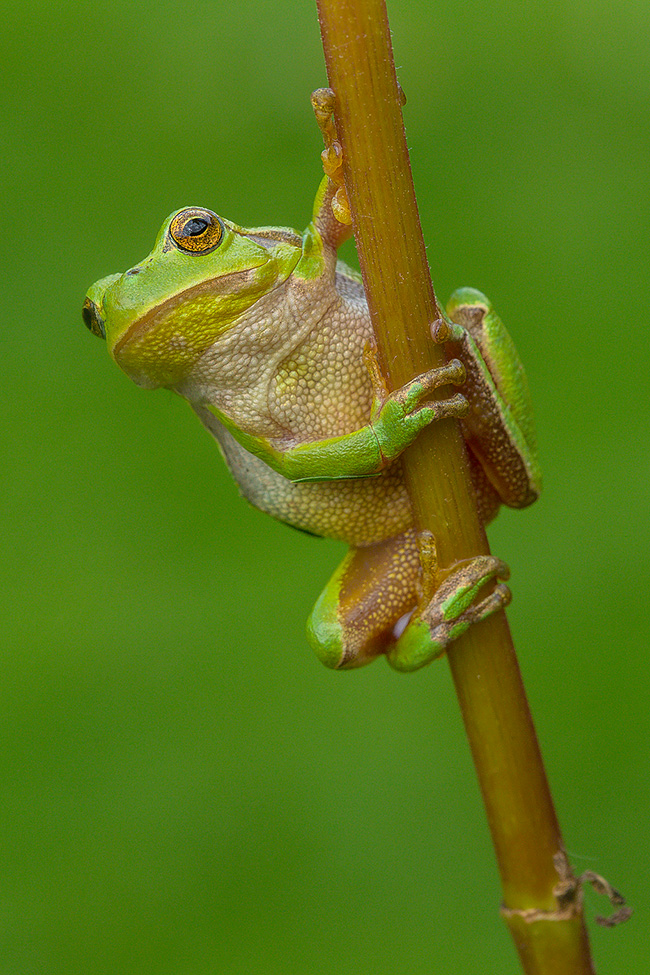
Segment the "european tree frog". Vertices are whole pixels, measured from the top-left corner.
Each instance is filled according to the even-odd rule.
[[[308,623],[308,639],[323,663],[334,668],[354,668],[384,653],[396,670],[414,670],[438,656],[464,629],[508,603],[507,567],[496,558],[480,556],[441,575],[437,585],[423,584],[420,548],[398,456],[425,426],[443,417],[458,416],[467,442],[481,517],[487,524],[502,504],[525,507],[538,497],[540,481],[526,377],[511,339],[488,300],[478,291],[463,288],[453,295],[431,339],[445,342],[448,364],[424,374],[390,395],[386,392],[373,355],[373,335],[360,276],[337,259],[337,248],[350,234],[334,166],[326,167],[309,224],[303,235],[284,228],[245,229],[202,207],[184,207],[166,219],[149,256],[126,272],[105,277],[90,288],[83,307],[84,322],[94,334],[105,338],[111,355],[128,376],[144,388],[166,387],[185,398],[218,444],[241,492],[253,505],[297,529],[346,541],[351,549],[317,601]],[[441,386],[457,388],[446,398],[432,403],[427,394]],[[480,590],[492,582],[488,596]]]

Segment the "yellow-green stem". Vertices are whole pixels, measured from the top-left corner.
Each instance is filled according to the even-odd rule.
[[[429,326],[439,315],[424,248],[409,164],[384,0],[317,0],[330,86],[336,93],[336,124],[344,152],[344,171],[365,287],[384,371],[392,388],[399,387],[423,370],[442,363],[442,351],[431,342]],[[559,879],[552,859],[564,849],[506,618],[503,612],[467,632],[449,651],[449,660],[485,804],[501,877],[508,923],[526,975],[594,975],[581,910],[568,919],[527,921],[518,911],[557,911],[558,903],[553,890]],[[462,436],[456,421],[442,421],[422,434],[402,460],[418,524],[434,533],[442,566],[489,551],[484,530],[477,514]],[[436,238],[432,252],[442,243]]]

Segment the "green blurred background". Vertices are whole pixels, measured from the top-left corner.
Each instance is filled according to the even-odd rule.
[[[0,975],[244,975],[394,975],[516,973],[518,962],[498,914],[499,880],[446,663],[403,678],[380,662],[357,673],[328,673],[304,642],[304,619],[343,548],[289,531],[241,502],[215,448],[187,407],[169,392],[144,393],[123,376],[80,322],[80,305],[89,282],[142,259],[169,211],[201,203],[244,225],[305,225],[320,172],[320,138],[310,113],[309,92],[326,81],[313,2],[67,3],[2,3],[4,250],[2,533],[2,876],[0,880]],[[528,512],[503,512],[491,530],[492,548],[512,565],[515,598],[510,617],[563,828],[575,867],[603,872],[637,907],[636,919],[614,931],[591,928],[599,972],[641,971],[647,950],[648,800],[648,303],[645,292],[650,251],[650,5],[593,0],[514,4],[393,1],[390,12],[416,185],[435,284],[442,298],[463,283],[490,294],[518,342],[533,388],[546,483],[542,501]],[[588,915],[608,910],[588,895]]]

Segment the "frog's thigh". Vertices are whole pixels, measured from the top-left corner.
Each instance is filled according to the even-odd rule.
[[[388,650],[395,640],[394,629],[400,619],[415,608],[417,601],[417,586],[420,573],[420,562],[414,532],[407,533],[372,545],[351,549],[318,599],[307,625],[308,639],[318,656],[329,667],[343,669],[361,666]]]

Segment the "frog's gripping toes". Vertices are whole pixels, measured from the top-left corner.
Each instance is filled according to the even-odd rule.
[[[398,671],[412,671],[428,663],[444,652],[448,645],[462,635],[472,624],[483,620],[509,604],[511,597],[510,589],[500,581],[490,593],[476,602],[479,593],[483,586],[493,580],[505,580],[509,577],[509,570],[506,564],[491,556],[477,556],[453,572],[441,585],[430,602],[419,615],[415,614],[402,636],[388,653],[389,663]]]
[[[434,421],[454,417],[459,419],[467,415],[469,407],[466,399],[460,392],[446,399],[424,402],[435,389],[451,385],[461,385],[465,380],[465,368],[459,360],[455,359],[444,365],[427,371],[389,395],[379,384],[383,381],[367,355],[366,362],[370,370],[376,397],[371,412],[372,428],[379,445],[383,466],[400,455],[412,442],[420,431]]]

